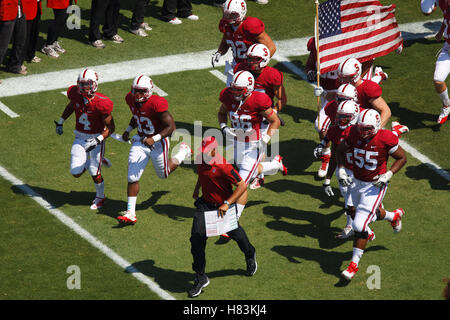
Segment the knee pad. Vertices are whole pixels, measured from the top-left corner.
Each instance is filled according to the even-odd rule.
[[[368,239],[368,233],[367,231],[359,232],[355,231],[354,233],[354,237],[357,239]]]

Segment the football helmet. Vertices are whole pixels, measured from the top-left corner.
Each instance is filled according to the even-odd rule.
[[[79,93],[83,96],[89,97],[93,97],[98,87],[98,74],[94,71],[90,69],[84,69],[79,75],[77,81],[77,86]]]
[[[352,100],[348,100],[341,102],[338,106],[336,113],[336,120],[339,127],[342,130],[346,129],[348,126],[356,124],[360,110],[359,105],[355,102]]]
[[[361,77],[362,67],[361,63],[356,59],[354,58],[349,58],[340,63],[340,64],[338,68],[338,74],[340,78],[342,83],[356,83],[359,78]]]
[[[359,115],[357,125],[362,138],[368,140],[366,139],[370,139],[376,135],[381,126],[381,121],[380,114],[375,110],[371,109],[367,109],[362,111]]]
[[[233,77],[230,87],[231,92],[234,97],[235,101],[243,101],[246,97],[250,96],[254,89],[254,77],[250,72],[246,71],[238,71]]]
[[[250,70],[254,71],[258,71],[266,67],[270,60],[270,51],[268,47],[263,44],[262,44],[257,43],[250,46],[247,52],[247,62],[250,67]]]
[[[223,20],[232,25],[237,25],[241,23],[244,19],[246,15],[247,11],[247,6],[245,1],[243,0],[228,0],[224,3],[223,8]]]
[[[136,77],[133,81],[131,88],[131,93],[134,97],[135,101],[141,103],[149,99],[152,94],[154,87],[153,82],[151,78],[145,75],[141,75]]]
[[[357,100],[357,93],[356,89],[352,84],[348,83],[347,84],[343,84],[338,88],[336,96],[336,99],[338,102],[346,100],[351,100],[356,102]]]

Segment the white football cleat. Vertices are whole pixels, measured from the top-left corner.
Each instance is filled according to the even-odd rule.
[[[282,162],[283,157],[279,155],[278,155],[274,157],[274,161],[278,162],[279,164],[280,171],[282,171],[283,176],[286,176],[287,174],[287,167],[284,166],[283,161]]]
[[[374,76],[380,76],[383,81],[388,79],[388,77],[387,73],[384,72],[381,67],[375,67],[374,72]]]
[[[261,188],[264,184],[264,179],[263,179],[256,177],[256,179],[255,177],[251,183],[250,182],[249,188],[253,190]]]
[[[105,198],[100,198],[96,197],[93,201],[91,206],[90,207],[91,210],[96,210],[102,208],[104,205]]]
[[[394,233],[398,233],[401,232],[402,228],[402,218],[405,214],[405,212],[402,208],[398,208],[393,211],[395,215],[393,220],[391,223],[391,225],[393,228]]]
[[[391,125],[391,131],[400,138],[403,133],[405,133],[409,132],[409,128],[407,126],[403,125],[402,125],[398,122],[397,121],[393,121]]]
[[[117,217],[117,221],[118,220],[120,224],[132,224],[134,225],[137,221],[136,215],[131,213],[131,212],[126,211],[128,212],[120,212],[122,213],[126,213],[122,215]]]
[[[183,141],[180,145],[180,150],[184,150],[186,154],[185,159],[185,160],[192,156],[192,150],[189,146],[189,145],[184,142]]]
[[[445,123],[447,121],[450,111],[450,106],[446,106],[444,105],[441,110],[441,112],[438,118],[437,123],[441,124],[441,125]]]
[[[341,274],[346,280],[350,281],[355,275],[358,270],[359,270],[358,267],[355,262],[352,261],[346,270],[341,273]]]
[[[346,225],[348,226],[345,226],[343,230],[342,230],[340,234],[336,235],[336,238],[341,239],[346,239],[354,235],[354,232],[351,225]]]

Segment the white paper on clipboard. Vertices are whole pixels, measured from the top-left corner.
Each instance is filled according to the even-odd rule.
[[[218,217],[218,210],[208,211],[204,212],[205,219],[206,235],[208,237],[217,236],[228,232],[234,230],[238,228],[238,222],[237,218],[236,205],[232,205],[227,211],[223,217]]]

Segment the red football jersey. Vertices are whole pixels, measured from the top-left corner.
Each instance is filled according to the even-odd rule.
[[[281,86],[283,83],[283,74],[278,69],[268,66],[265,67],[260,74],[255,73],[251,71],[249,66],[246,61],[237,64],[234,69],[235,75],[239,71],[248,71],[252,73],[255,79],[254,90],[265,93],[273,100],[274,96],[275,96],[274,89],[275,86]]]
[[[232,186],[235,185],[242,180],[239,174],[232,165],[228,163],[223,157],[217,155],[215,158],[216,161],[209,164],[202,163],[197,165],[197,172],[199,177],[199,181],[202,191],[202,196],[205,201],[209,203],[221,204],[230,197],[233,192]]]
[[[341,130],[337,124],[336,124],[329,126],[326,137],[337,147],[344,139],[348,133],[349,127],[343,130]],[[346,153],[345,156],[344,166],[349,169],[353,171],[352,149],[348,148]]]
[[[231,123],[232,128],[244,130],[246,141],[258,141],[261,137],[260,127],[264,117],[260,114],[272,106],[272,101],[268,95],[261,92],[253,91],[250,97],[249,96],[243,104],[235,100],[233,95],[232,95],[229,86],[221,91],[219,99],[225,106],[227,108]]]
[[[336,91],[339,87],[341,84],[337,71],[338,70],[336,70],[326,73],[320,75],[320,86],[324,88],[325,90],[330,91]],[[317,52],[315,44],[315,39],[314,37],[309,39],[307,46],[307,48],[311,55],[313,56],[316,62]]]
[[[232,26],[227,23],[222,19],[219,24],[219,30],[224,34],[227,44],[231,47],[233,56],[236,63],[242,62],[246,60],[247,56],[246,55],[249,47],[253,44],[257,43],[256,38],[259,35],[264,31],[264,23],[260,19],[253,17],[246,17],[240,25],[236,29]]]
[[[88,134],[95,134],[103,132],[105,127],[103,116],[111,114],[113,107],[113,102],[103,94],[96,92],[94,98],[89,100],[80,94],[76,85],[72,85],[67,92],[67,96],[73,104],[76,117],[76,124],[75,129],[80,132]]]
[[[397,150],[399,141],[398,137],[389,130],[381,129],[378,132],[371,140],[367,141],[361,138],[359,131],[356,126],[351,126],[344,139],[352,150],[353,160],[353,173],[356,178],[363,181],[372,181],[377,180],[378,176],[387,172],[387,165],[389,154],[391,154]]]
[[[126,96],[125,100],[129,107],[132,114],[138,125],[138,135],[142,137],[143,136],[149,136],[151,137],[161,132],[164,127],[159,117],[158,113],[168,111],[168,103],[166,99],[162,97],[156,95],[152,95],[148,100],[143,103],[136,102],[130,91]]]
[[[361,84],[356,87],[358,101],[356,102],[361,105],[360,106],[364,108],[368,108],[372,109],[372,107],[369,101],[369,100],[377,98],[381,96],[382,94],[382,89],[380,85],[370,80],[367,80],[363,79]]]
[[[324,110],[325,114],[330,118],[330,123],[333,124],[335,123],[336,118],[336,114],[338,106],[338,104],[336,100],[329,101],[326,106],[325,104]]]

